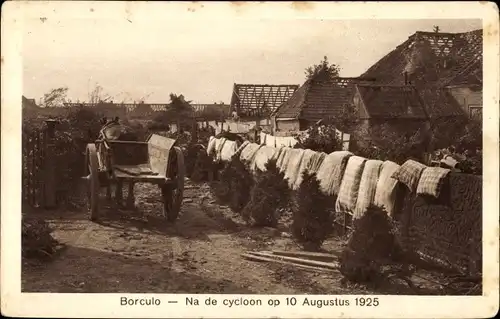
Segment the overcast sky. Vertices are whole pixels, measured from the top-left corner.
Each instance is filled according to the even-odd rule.
[[[67,17],[42,21],[25,21],[23,56],[23,95],[37,100],[51,89],[67,85],[69,89],[68,96],[73,100],[86,100],[90,89],[98,83],[118,102],[124,100],[131,101],[147,96],[146,102],[155,103],[168,102],[170,93],[182,94],[197,103],[229,102],[233,83],[262,84],[302,84],[304,80],[304,68],[320,61],[324,55],[341,67],[341,76],[358,76],[382,57],[416,31],[432,31],[433,25],[439,25],[442,32],[462,32],[481,28],[481,20],[261,20],[250,20],[156,21],[152,23],[144,20],[131,22],[126,19],[95,19]]]

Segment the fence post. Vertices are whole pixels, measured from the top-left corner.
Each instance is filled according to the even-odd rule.
[[[55,126],[58,121],[50,119],[45,121],[47,125],[45,133],[45,145],[44,178],[44,208],[53,208],[57,206],[56,197],[56,185],[55,168],[56,164],[55,159],[55,147],[54,143],[55,133]]]

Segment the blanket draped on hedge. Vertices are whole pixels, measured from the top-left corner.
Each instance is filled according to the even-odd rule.
[[[393,216],[394,211],[394,207],[396,199],[398,181],[391,177],[394,173],[394,172],[398,170],[400,166],[392,161],[385,161],[382,165],[381,171],[379,177],[376,188],[374,200],[374,205],[381,208],[385,208],[389,216]]]
[[[251,142],[247,140],[248,141],[244,141],[238,148],[236,152],[238,155],[238,157],[240,153],[241,155],[241,152],[247,145],[251,143]]]
[[[257,151],[263,146],[255,143],[250,143],[245,146],[245,147],[241,149],[240,154],[240,160],[245,161],[249,163],[253,163],[257,152]]]
[[[315,153],[311,159],[307,167],[307,170],[311,173],[317,173],[327,154],[323,152],[315,152]]]
[[[224,143],[222,145],[219,157],[220,160],[226,162],[230,161],[232,156],[235,155],[238,148],[238,145],[236,141],[232,141],[225,139]]]
[[[225,139],[227,138],[216,138],[215,141],[215,159],[216,161],[220,161],[221,159],[221,153],[224,145],[227,140]]]
[[[283,148],[281,153],[279,154],[278,161],[278,166],[281,172],[284,172],[285,177],[288,181],[290,188],[292,188],[297,178],[299,171],[301,162],[304,154],[304,150],[302,149]]]
[[[323,193],[330,196],[335,194],[336,196],[339,191],[341,182],[348,159],[353,155],[351,152],[345,151],[336,151],[327,155],[322,162],[317,172],[317,177],[320,184],[320,187]]]
[[[380,170],[383,162],[379,160],[367,160],[364,167],[361,178],[360,183],[356,205],[354,212],[354,218],[361,218],[365,214],[369,207],[369,206],[373,204],[377,184],[379,177]]]
[[[269,160],[273,159],[277,159],[278,156],[280,151],[280,148],[276,148],[268,146],[263,145],[258,149],[254,158],[254,162],[252,163],[251,168],[253,170],[258,169],[262,171],[266,170],[265,166]]]
[[[408,160],[391,176],[406,185],[411,192],[415,193],[419,180],[423,171],[427,166],[416,161],[412,160]]]
[[[216,144],[217,140],[214,136],[210,136],[207,148],[207,153],[209,156],[213,156],[215,154],[216,150]]]
[[[351,156],[348,161],[342,180],[339,192],[335,206],[336,211],[339,213],[351,213],[355,210],[358,193],[364,166],[367,160],[368,159],[358,156]]]
[[[318,153],[309,149],[304,149],[303,152],[302,158],[300,161],[299,167],[294,181],[292,185],[292,189],[297,190],[302,182],[303,177],[302,175],[307,169],[310,163],[314,156],[314,155]]]
[[[446,178],[451,171],[448,169],[437,167],[426,167],[423,171],[417,186],[417,191],[416,191],[418,195],[429,195],[438,198]]]

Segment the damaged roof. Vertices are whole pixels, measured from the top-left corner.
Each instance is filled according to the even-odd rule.
[[[386,85],[360,84],[356,86],[357,93],[362,103],[361,119],[377,118],[378,119],[427,119],[427,115],[423,104],[415,87],[407,85],[400,86]]]
[[[411,36],[407,40],[385,56],[366,71],[362,76],[375,78],[378,83],[389,84],[404,84],[404,72],[406,71],[410,74],[415,74],[419,78],[426,80],[425,84],[442,87],[448,85],[459,75],[465,73],[477,74],[477,72],[482,72],[482,29],[463,33],[451,33],[417,32]],[[482,77],[479,82],[482,83]]]
[[[464,86],[473,87],[482,86],[482,68],[483,64],[482,51],[482,29],[472,31],[463,33],[417,32],[411,36],[407,40],[390,52],[366,71],[362,76],[375,78],[377,83],[391,85],[404,85],[407,80],[416,87],[430,117],[434,118],[460,115],[464,113],[446,90],[446,88],[454,86]]]
[[[233,89],[230,106],[231,106],[231,110],[242,110],[257,109],[264,106],[272,111],[279,107],[282,103],[288,100],[298,88],[298,85],[288,85],[252,84],[234,84]]]
[[[277,109],[273,115],[277,118],[301,118],[309,120],[319,120],[324,118],[337,116],[341,111],[344,106],[353,103],[354,89],[354,84],[359,83],[370,82],[370,79],[352,78],[337,78],[330,81],[318,81],[308,80],[285,102]]]

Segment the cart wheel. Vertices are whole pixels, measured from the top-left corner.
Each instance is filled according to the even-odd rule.
[[[87,206],[90,214],[89,218],[93,221],[97,220],[98,216],[99,208],[99,189],[100,189],[98,173],[98,163],[97,152],[95,144],[88,144],[86,150],[86,158],[85,171],[87,178]]]
[[[175,152],[175,156],[172,156],[172,161],[169,161],[169,166],[168,175],[175,183],[164,185],[162,188],[162,192],[164,204],[164,216],[171,222],[175,221],[178,217],[181,207],[183,199],[184,181],[185,175],[184,156],[182,150],[178,147],[174,147],[173,149]]]

